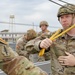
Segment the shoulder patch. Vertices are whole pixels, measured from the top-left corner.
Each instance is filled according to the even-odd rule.
[[[1,38],[0,37],[0,42],[4,44],[7,44],[7,42]]]

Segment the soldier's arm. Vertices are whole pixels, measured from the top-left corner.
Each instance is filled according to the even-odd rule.
[[[28,42],[27,43],[25,47],[26,50],[29,51],[29,52],[34,50],[39,51],[41,50],[40,46],[40,42],[41,43],[43,39],[46,39],[41,37],[43,36],[40,36],[36,38],[35,39]],[[47,38],[48,36],[48,38],[54,33],[50,33],[49,31],[49,34],[45,37]]]
[[[25,48],[28,52],[39,51],[40,51],[39,46],[39,44],[42,40],[41,41],[38,37],[38,39],[30,40],[30,41],[26,43]]]
[[[26,58],[22,56],[20,56],[9,47],[9,45],[5,45],[4,43],[0,43],[0,69],[4,71],[7,75],[47,75],[47,73],[42,70],[38,67],[37,67],[31,62]]]
[[[17,49],[16,47],[16,51],[19,55],[26,56],[27,56],[28,52],[27,51],[23,49],[24,50],[20,49]]]
[[[20,55],[24,55],[24,45],[23,47],[24,43],[23,45],[24,40],[23,42],[23,36],[17,40],[16,45],[16,52]]]
[[[27,52],[26,50],[25,52],[23,45],[18,46],[20,45],[16,45],[16,51],[19,55],[26,56]]]

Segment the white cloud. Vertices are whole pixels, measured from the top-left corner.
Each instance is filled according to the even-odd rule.
[[[31,22],[32,21],[41,19],[42,15],[42,13],[36,12],[35,13],[28,15],[24,16],[24,20],[25,19]]]
[[[16,17],[14,19],[16,23],[23,23],[30,24],[34,23],[35,25],[39,25],[39,22],[42,20],[46,20],[49,24],[51,26],[58,27],[59,26],[60,27],[61,26],[58,21],[57,19],[57,15],[56,17],[58,9],[60,6],[53,3],[47,0],[2,0],[0,3],[0,21],[4,21],[8,22],[10,19],[10,15],[12,14]],[[23,29],[23,30],[21,29],[24,28],[24,27],[22,24],[21,26],[17,25],[16,26],[16,31],[21,31],[26,31]],[[6,24],[2,25],[4,24],[0,24],[2,27],[1,26],[0,30],[9,28],[9,25]],[[66,2],[73,3],[74,5],[75,1],[75,0],[66,0]],[[59,3],[63,4],[63,3],[57,0],[53,0]],[[26,28],[28,27],[25,28],[28,29],[30,27]]]
[[[45,11],[50,10],[50,3],[49,2],[45,2],[45,3],[40,4],[35,7],[34,9],[36,10],[43,11],[44,10]]]

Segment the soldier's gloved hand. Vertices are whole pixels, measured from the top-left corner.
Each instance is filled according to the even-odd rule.
[[[43,40],[42,41],[40,44],[40,48],[45,48],[46,49],[50,47],[52,43],[52,41],[48,38],[47,38]]]

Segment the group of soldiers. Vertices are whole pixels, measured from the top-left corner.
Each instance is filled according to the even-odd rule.
[[[48,52],[47,54],[47,52],[43,55],[45,56],[39,57],[38,53],[40,52],[33,49],[30,51],[28,49],[28,52],[26,48],[27,46],[29,41],[30,41],[36,38],[44,39],[49,35],[50,35],[51,32],[47,29],[49,25],[47,22],[48,21],[41,21],[39,25],[39,26],[41,29],[41,30],[38,34],[35,30],[31,29],[27,30],[28,31],[24,34],[26,35],[24,35],[17,40],[16,45],[16,51],[19,55],[24,56],[33,62],[35,62],[35,61],[32,60],[36,57],[36,62],[37,62],[41,61],[45,61],[50,60],[50,53]],[[31,58],[32,54],[34,58]],[[27,45],[26,46],[26,44],[27,44]]]
[[[42,34],[38,35],[36,31],[32,29],[28,29],[30,30],[27,30],[27,32],[17,40],[16,45],[16,52],[10,48],[8,43],[2,39],[1,38],[0,47],[0,56],[1,54],[0,59],[0,69],[4,71],[7,75],[47,75],[47,73],[38,67],[34,65],[32,60],[29,58],[31,54],[35,54],[39,57],[36,59],[39,59],[35,62],[46,60],[44,58],[40,58],[38,55],[39,51],[35,51],[33,48],[32,51],[26,50],[26,44],[29,45],[27,44],[30,40],[34,40],[36,38],[40,38],[45,36],[39,36]],[[44,31],[45,31],[44,33],[42,32],[44,34],[46,32],[45,30],[47,30],[48,24],[46,21],[42,21],[40,24],[41,26],[40,27],[45,25],[46,28],[42,31]]]
[[[27,33],[20,38],[19,39],[17,42],[16,47],[16,51],[18,52],[14,52],[4,40],[0,39],[0,69],[4,71],[7,75],[48,75],[47,73],[38,67],[33,64],[33,62],[31,62],[30,57],[29,59],[30,54],[38,54],[43,47],[45,49],[45,53],[42,57],[41,59],[42,59],[46,60],[47,54],[49,58],[50,60],[51,58],[51,69],[52,73],[50,74],[55,75],[75,75],[75,26],[67,32],[63,34],[59,37],[57,39],[53,40],[50,38],[49,40],[49,36],[50,37],[56,33],[60,34],[61,33],[63,32],[70,27],[74,25],[75,25],[75,5],[73,4],[68,4],[61,6],[60,9],[59,9],[57,14],[58,20],[62,26],[64,28],[62,29],[58,32],[55,32],[51,33],[47,29],[45,34],[40,35],[40,33],[44,33],[44,31],[43,32],[40,32],[37,36],[36,33],[34,30],[28,30]],[[40,28],[42,28],[44,30],[44,29],[43,25],[44,26],[48,27],[48,23],[45,21],[44,21],[40,23]],[[31,35],[35,35],[34,37]],[[54,35],[53,39],[55,37]],[[47,24],[42,24],[45,23]],[[48,53],[50,54],[49,56]],[[33,37],[30,37],[31,36]]]

